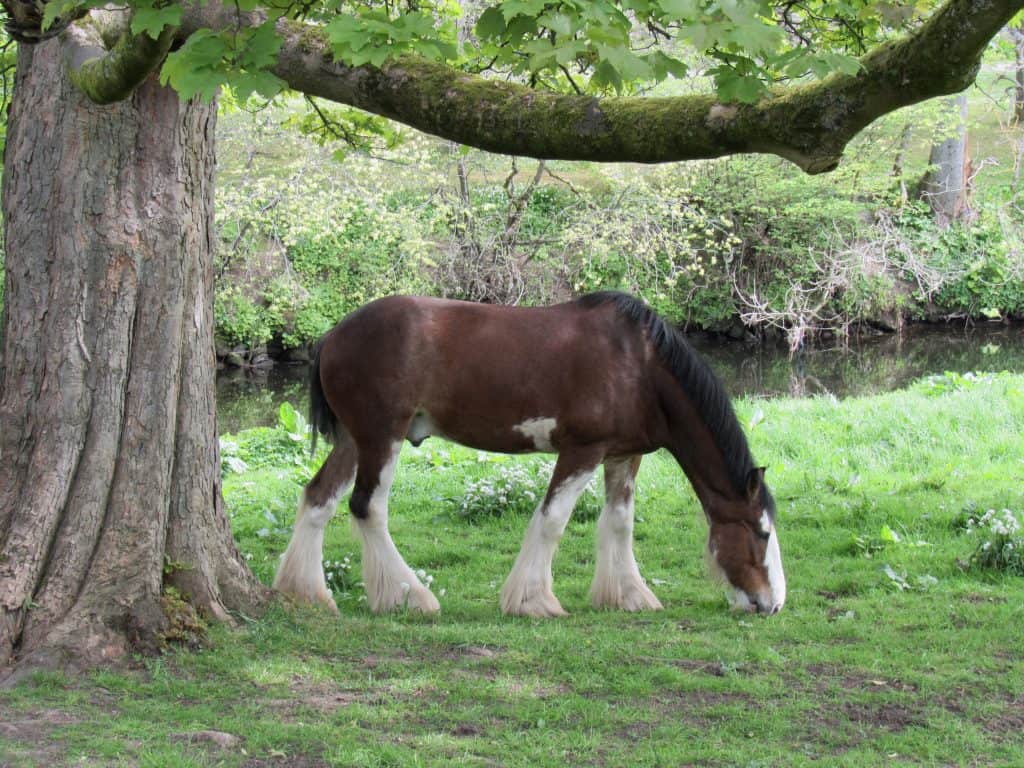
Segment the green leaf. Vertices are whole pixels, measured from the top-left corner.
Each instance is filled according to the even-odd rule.
[[[230,84],[235,91],[239,100],[244,103],[254,92],[266,99],[272,99],[288,86],[285,82],[271,73],[262,70],[237,72],[230,77]]]
[[[880,530],[879,536],[882,541],[888,543],[896,543],[900,542],[900,537],[887,524],[883,524]]]
[[[659,3],[664,13],[664,18],[677,21],[682,20],[690,20],[698,18],[701,14],[701,8],[698,0],[663,0]]]
[[[506,23],[517,16],[522,16],[535,17],[544,11],[546,4],[545,0],[510,0],[501,4],[500,9]]]
[[[752,75],[739,75],[733,70],[718,70],[715,78],[719,97],[725,102],[736,101],[747,103],[754,103],[766,93],[766,88],[760,79]]]
[[[42,31],[48,30],[58,18],[77,8],[81,4],[76,0],[52,0],[45,4],[41,26]]]
[[[143,32],[155,40],[166,27],[175,27],[180,24],[184,8],[178,4],[170,4],[172,5],[141,7],[136,8],[132,16],[130,28],[133,35],[137,35]]]
[[[623,87],[623,81],[621,76],[612,64],[606,59],[602,59],[595,68],[591,79],[591,83],[599,88],[613,87],[617,92],[621,92]]]
[[[335,56],[347,61],[351,52],[359,51],[367,45],[373,38],[368,25],[363,23],[358,19],[349,15],[339,15],[330,21],[324,28]]]
[[[500,9],[493,7],[489,7],[482,13],[477,22],[475,29],[477,36],[483,39],[496,38],[502,37],[507,30],[507,26],[505,18]]]
[[[689,75],[689,69],[686,63],[668,55],[660,51],[656,51],[647,58],[656,73],[659,79],[664,79],[664,72],[678,79],[686,79]]]
[[[161,69],[160,80],[162,84],[169,84],[178,92],[182,99],[186,100],[197,94],[208,101],[214,97],[221,86],[227,83],[227,75],[224,69],[223,62],[227,49],[227,44],[219,35],[211,30],[206,29],[195,32],[179,50],[169,54]]]
[[[584,42],[580,40],[572,40],[555,46],[554,52],[557,63],[564,66],[575,60],[586,51],[586,46]]]
[[[859,60],[854,57],[838,53],[826,53],[821,57],[828,65],[832,69],[846,75],[856,75],[861,71],[862,66]]]
[[[277,56],[283,41],[277,34],[273,23],[268,22],[258,27],[248,36],[243,49],[238,57],[238,64],[246,68],[263,69],[273,66],[277,60]]]
[[[538,18],[538,23],[543,26],[555,32],[559,35],[570,36],[573,31],[573,24],[571,19],[563,13],[546,13]]]

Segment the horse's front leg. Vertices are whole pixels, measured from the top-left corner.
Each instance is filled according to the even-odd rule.
[[[425,613],[437,613],[441,606],[430,590],[423,585],[399,553],[388,531],[388,499],[401,447],[401,441],[397,441],[386,447],[359,446],[358,471],[350,504],[355,526],[363,542],[362,571],[369,606],[376,614],[401,607]]]
[[[590,480],[603,455],[603,450],[590,449],[570,451],[563,450],[559,455],[546,496],[535,512],[526,533],[522,547],[511,572],[501,591],[501,608],[505,614],[541,617],[550,617],[566,615],[552,589],[553,584],[551,566],[558,544],[578,498]]]
[[[633,537],[635,478],[640,465],[641,456],[610,460],[605,461],[605,504],[598,522],[597,564],[591,590],[592,603],[596,607],[606,607],[632,611],[662,609],[661,603],[647,586],[639,571],[633,552]]]

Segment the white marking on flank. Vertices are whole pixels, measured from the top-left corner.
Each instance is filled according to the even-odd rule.
[[[552,452],[554,448],[551,440],[551,434],[557,426],[556,418],[533,418],[514,426],[513,430],[532,440],[536,448],[541,451]]]

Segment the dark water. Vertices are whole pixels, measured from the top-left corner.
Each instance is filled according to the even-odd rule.
[[[872,394],[898,389],[926,375],[948,371],[1024,371],[1024,326],[985,325],[967,329],[963,325],[913,326],[902,334],[852,339],[847,349],[822,347],[808,350],[791,359],[784,347],[693,339],[694,346],[707,358],[732,395],[785,396],[809,396],[827,394],[844,397]],[[279,366],[263,371],[226,370],[218,376],[218,425],[221,432],[233,432],[244,428],[275,423],[280,403],[287,400],[304,413],[307,407],[307,366]]]

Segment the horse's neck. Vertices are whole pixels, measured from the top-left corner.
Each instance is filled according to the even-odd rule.
[[[709,514],[723,502],[734,501],[737,494],[729,474],[725,457],[709,428],[700,418],[692,402],[688,400],[678,384],[672,381],[674,390],[669,399],[662,398],[662,403],[669,403],[665,415],[667,420],[669,440],[667,447],[680,465],[704,508]]]

